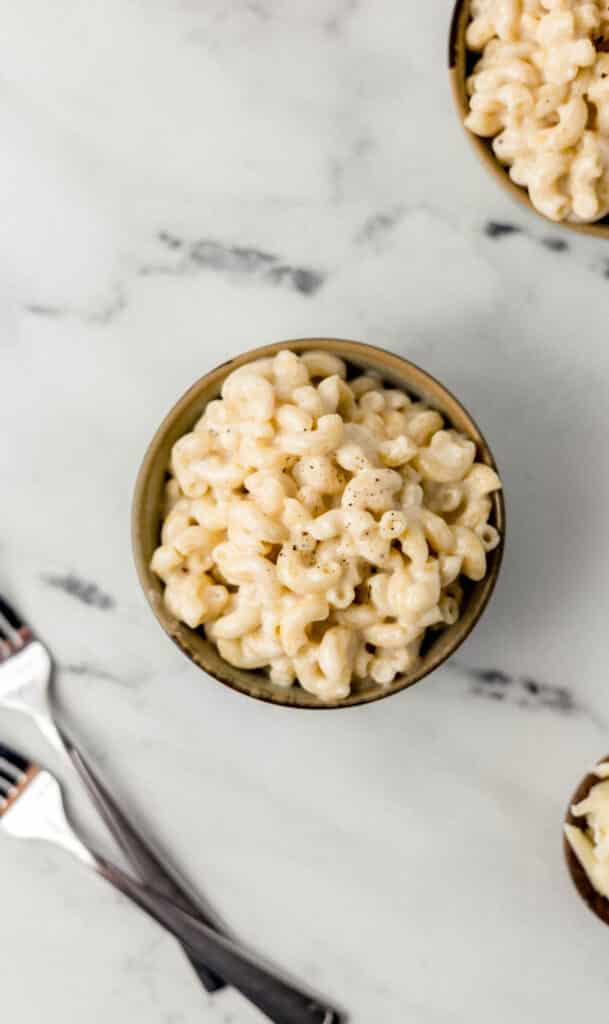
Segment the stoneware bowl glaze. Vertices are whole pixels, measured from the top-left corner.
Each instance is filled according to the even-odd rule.
[[[209,401],[218,397],[224,380],[232,370],[252,360],[273,355],[285,347],[297,353],[313,349],[327,350],[341,357],[356,371],[375,369],[390,384],[424,400],[444,415],[451,425],[471,438],[477,445],[478,459],[495,468],[493,457],[484,438],[467,412],[443,386],[416,366],[389,352],[352,341],[313,338],[285,341],[253,350],[219,366],[196,382],[169,412],[150,443],[138,475],[133,501],[132,536],[135,561],[141,585],[156,617],[167,634],[195,664],[219,681],[251,697],[294,708],[335,708],[367,703],[397,692],[421,680],[448,658],[465,639],[478,621],[494,589],[501,562],[505,529],[504,500],[501,492],[494,495],[491,521],[502,535],[502,543],[489,555],[487,577],[468,588],[461,619],[453,626],[427,635],[433,639],[423,644],[421,660],[412,671],[399,677],[386,689],[371,682],[362,684],[344,700],[325,705],[297,685],[285,690],[272,684],[263,671],[240,670],[225,662],[200,631],[194,631],[176,620],[165,607],[162,597],[162,584],[149,568],[152,553],[159,542],[162,498],[171,449],[176,440],[191,429]]]
[[[588,876],[571,847],[566,837],[563,834],[563,846],[568,869],[577,891],[591,911],[605,923],[609,926],[609,900],[597,892],[590,882]],[[571,807],[585,799],[593,787],[602,781],[594,773],[588,773],[581,782],[570,800],[565,816],[565,823],[581,828],[585,821],[583,817],[577,818],[572,814]],[[597,762],[601,763],[609,761],[609,755]]]
[[[529,198],[527,190],[515,184],[510,177],[508,171],[496,158],[493,152],[490,140],[479,137],[465,128],[464,122],[469,110],[466,81],[480,55],[467,50],[465,37],[467,26],[470,20],[470,0],[457,0],[454,10],[450,31],[448,53],[449,78],[458,115],[466,135],[478,157],[500,186],[521,204],[540,217],[547,223],[551,223],[560,228],[598,237],[609,238],[609,216],[594,223],[586,224],[564,221],[557,223],[546,218],[534,207]]]

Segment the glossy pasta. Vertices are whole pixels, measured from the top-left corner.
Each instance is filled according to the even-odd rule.
[[[470,111],[464,123],[475,134],[493,139],[492,146],[497,159],[508,168],[513,182],[528,189],[532,204],[549,219],[593,222],[609,213],[609,53],[604,52],[609,34],[609,4],[604,0],[471,0],[472,17],[466,36],[468,47],[483,54],[468,82]]]
[[[384,687],[415,665],[425,630],[454,623],[459,618],[462,595],[459,576],[479,581],[486,574],[486,555],[500,540],[489,520],[492,492],[501,486],[495,471],[477,461],[475,444],[446,425],[439,414],[369,373],[347,382],[345,363],[329,353],[281,351],[273,358],[246,364],[225,379],[221,398],[210,403],[194,429],[174,444],[161,540],[152,560],[152,570],[165,582],[164,601],[173,615],[193,629],[202,626],[225,660],[243,669],[268,669],[271,681],[286,688],[296,682],[323,701],[342,700],[359,680],[370,679]]]

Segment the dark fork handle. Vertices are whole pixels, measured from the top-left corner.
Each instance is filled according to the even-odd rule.
[[[113,836],[134,868],[150,888],[166,897],[185,911],[205,921],[205,915],[180,885],[171,877],[154,852],[136,831],[80,751],[69,738],[62,735],[71,760],[93,803]],[[203,964],[192,957],[186,949],[186,954],[199,978],[208,992],[212,993],[225,987],[225,981]]]
[[[195,955],[237,989],[275,1024],[341,1024],[337,1012],[316,1002],[313,998],[273,975],[266,968],[259,965],[238,947],[171,902],[132,879],[119,869],[99,858],[97,872],[135,902],[169,930]]]

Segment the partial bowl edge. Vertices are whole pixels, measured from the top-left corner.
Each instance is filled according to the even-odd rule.
[[[448,45],[448,65],[449,79],[454,102],[462,128],[479,160],[501,186],[514,200],[549,226],[599,238],[609,239],[609,216],[591,224],[566,221],[553,221],[543,215],[532,203],[525,188],[515,184],[510,177],[508,171],[496,158],[489,142],[469,131],[464,122],[469,110],[467,99],[466,85],[467,47],[465,41],[465,34],[469,18],[469,8],[470,0],[456,0],[450,25]]]
[[[604,924],[609,925],[609,900],[598,893],[592,885],[585,870],[580,863],[563,831],[563,850],[568,870],[574,885],[579,895],[586,905]],[[564,822],[581,828],[582,820],[572,814],[571,807],[586,798],[593,786],[602,781],[590,771],[582,780],[570,799],[565,815]],[[609,754],[596,762],[597,764],[609,762]]]

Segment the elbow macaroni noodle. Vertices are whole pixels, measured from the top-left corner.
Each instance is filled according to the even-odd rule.
[[[475,443],[445,425],[440,415],[369,373],[348,382],[344,361],[326,352],[281,353],[240,367],[225,379],[221,399],[211,402],[192,432],[179,439],[173,447],[160,545],[152,556],[152,569],[165,583],[164,598],[170,613],[193,629],[202,626],[225,660],[242,669],[268,668],[272,683],[286,687],[296,682],[323,701],[345,698],[357,680],[370,679],[384,687],[415,664],[425,630],[455,623],[459,616],[462,593],[459,576],[479,581],[486,574],[486,555],[501,539],[489,520],[492,492],[502,486],[494,470],[476,461]]]
[[[604,51],[609,30],[609,5],[606,0],[471,0],[472,19],[465,34],[468,47],[483,54],[467,83],[470,109],[464,124],[475,134],[493,139],[492,148],[498,160],[508,167],[513,182],[528,189],[532,204],[550,220],[595,221],[609,213],[609,53]]]

